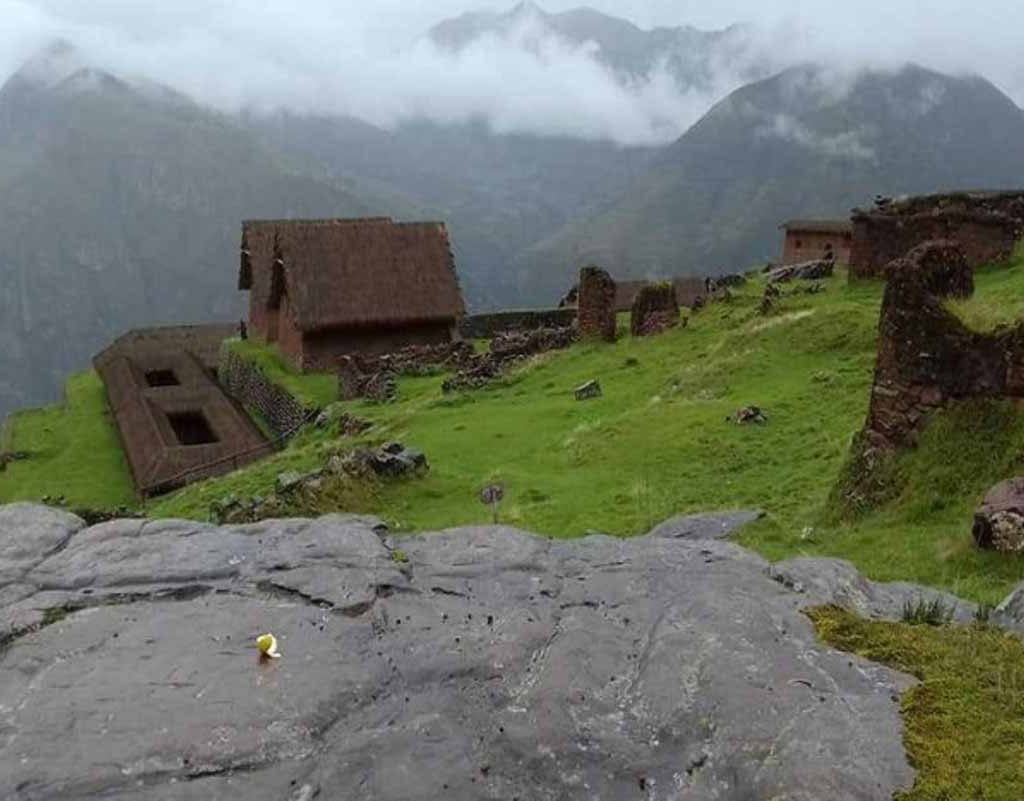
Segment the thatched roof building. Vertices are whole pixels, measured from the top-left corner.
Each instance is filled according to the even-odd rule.
[[[397,223],[385,217],[350,220],[252,221],[244,223],[238,288],[250,291],[250,332],[255,336],[274,343],[301,369],[332,368],[339,357],[350,352],[382,352],[410,344],[430,344],[450,340],[464,307],[447,230],[443,223]]]

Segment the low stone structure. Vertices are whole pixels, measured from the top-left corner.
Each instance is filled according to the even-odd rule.
[[[379,362],[372,360],[365,363],[357,354],[340,357],[337,370],[339,398],[345,401],[364,398],[378,402],[389,402],[397,398],[397,378],[395,373],[389,370],[380,368]]]
[[[338,370],[339,396],[341,400],[351,400],[365,398],[382,402],[393,400],[397,395],[397,375],[430,375],[442,370],[457,369],[469,363],[475,354],[472,344],[463,341],[438,345],[410,346],[391,353],[378,356],[359,354],[350,354],[339,359]]]
[[[769,270],[767,276],[769,284],[780,283],[785,283],[795,280],[821,280],[833,276],[836,262],[834,258],[824,258],[815,260],[791,264]]]
[[[880,198],[873,209],[854,211],[850,267],[850,279],[883,278],[888,264],[926,241],[937,240],[951,240],[958,243],[972,269],[1008,258],[1024,232],[1024,192],[963,192],[905,198],[898,201]]]
[[[273,449],[242,409],[216,381],[216,347],[225,329],[219,326],[190,329],[172,328],[163,337],[161,329],[146,329],[124,335],[93,359],[94,367],[101,378],[137,491],[142,495],[160,495],[199,480],[227,473],[269,454]]]
[[[464,339],[491,339],[502,334],[528,331],[546,328],[564,328],[575,324],[576,312],[573,303],[572,307],[567,306],[555,309],[509,310],[468,316],[461,319],[458,326],[460,336]]]
[[[678,305],[684,308],[697,309],[702,307],[706,300],[706,279],[699,277],[688,276],[662,279],[642,280],[615,280],[615,311],[619,313],[630,312],[634,301],[640,291],[651,284],[670,283],[674,288]],[[579,296],[579,286],[577,282],[560,301],[560,309],[573,309],[578,306]]]
[[[270,380],[258,365],[234,352],[228,344],[222,348],[218,372],[220,383],[231,396],[245,407],[258,413],[277,437],[284,438],[293,434],[316,414],[317,409],[303,404],[283,387]]]
[[[544,329],[500,336],[492,340],[489,353],[473,355],[456,375],[444,382],[442,390],[446,393],[479,389],[487,385],[500,376],[513,363],[547,351],[565,349],[578,341],[579,333],[576,327]]]
[[[585,340],[599,340],[607,342],[614,342],[616,338],[616,286],[610,275],[600,268],[591,266],[581,269],[579,277],[578,314],[578,326],[581,338]]]
[[[631,312],[631,336],[645,336],[656,335],[679,325],[680,321],[680,309],[675,290],[671,283],[646,285],[635,297]]]

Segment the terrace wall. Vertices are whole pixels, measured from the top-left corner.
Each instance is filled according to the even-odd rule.
[[[220,383],[231,396],[245,407],[259,413],[277,438],[284,437],[296,431],[316,410],[303,404],[285,389],[271,381],[257,365],[234,352],[228,345],[222,347],[218,373]]]

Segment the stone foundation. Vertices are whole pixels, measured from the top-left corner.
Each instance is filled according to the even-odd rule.
[[[268,379],[260,368],[237,354],[226,346],[221,349],[218,377],[223,388],[242,405],[259,413],[276,436],[283,437],[295,432],[302,424],[310,419],[316,410],[304,405],[286,390]]]
[[[581,270],[579,278],[578,305],[577,316],[580,335],[583,340],[601,340],[607,342],[614,342],[616,338],[616,314],[615,310],[616,284],[607,272],[597,267],[586,267]]]

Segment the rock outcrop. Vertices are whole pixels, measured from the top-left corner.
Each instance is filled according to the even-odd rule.
[[[313,798],[408,799],[856,799],[885,801],[914,782],[901,739],[899,696],[913,681],[904,675],[823,646],[801,608],[831,601],[850,583],[873,590],[850,569],[837,581],[811,582],[799,565],[775,567],[721,538],[756,515],[728,514],[670,521],[648,536],[627,541],[597,535],[580,541],[552,541],[500,526],[472,527],[392,542],[375,519],[342,516],[223,528],[173,521],[116,521],[85,530],[75,517],[35,507],[0,507],[0,797],[14,801],[244,799],[248,801],[308,801]],[[265,631],[276,635],[282,658],[261,662],[253,640]]]
[[[1024,478],[1017,477],[1002,482],[994,487],[987,495],[975,514],[973,534],[976,543],[980,548],[1015,554],[1024,553]]]

